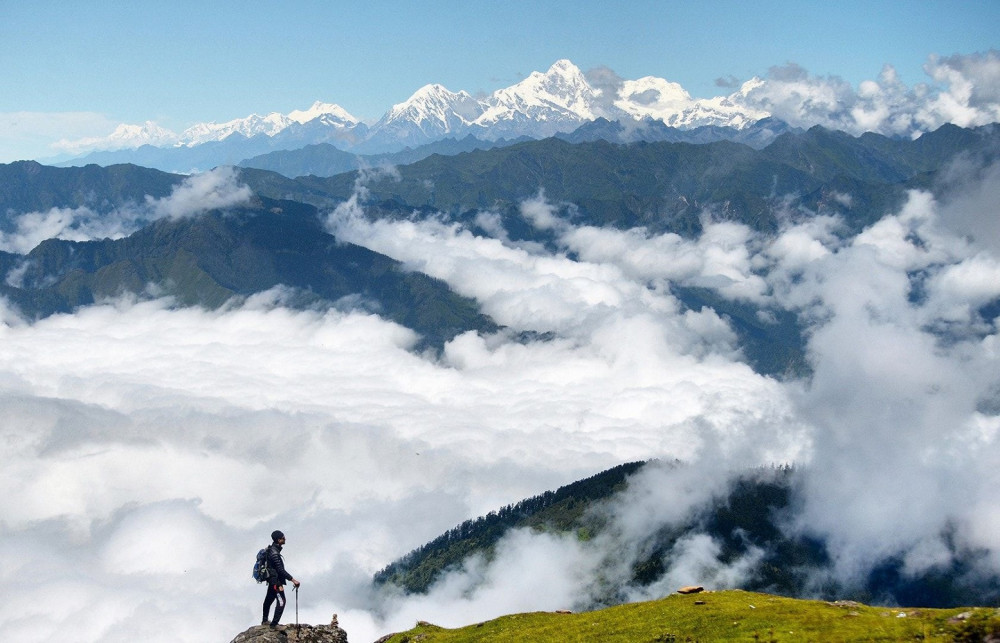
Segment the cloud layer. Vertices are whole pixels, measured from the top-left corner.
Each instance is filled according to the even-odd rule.
[[[327,225],[338,237],[386,253],[474,298],[512,334],[458,336],[436,357],[412,353],[414,333],[371,314],[287,310],[280,289],[218,311],[174,308],[169,300],[111,302],[29,324],[0,306],[0,400],[6,415],[0,430],[0,545],[19,554],[0,579],[19,590],[0,606],[0,624],[11,637],[35,641],[224,640],[258,621],[263,591],[249,578],[253,555],[276,527],[288,534],[287,566],[302,582],[300,614],[303,622],[324,622],[336,611],[353,640],[370,640],[422,618],[453,626],[510,611],[572,607],[591,596],[591,571],[623,578],[629,557],[652,529],[684,519],[736,472],[758,464],[797,463],[806,473],[800,528],[830,539],[837,577],[849,582],[881,555],[900,554],[914,573],[945,562],[952,554],[941,534],[953,533],[962,547],[986,549],[993,572],[1000,568],[996,502],[1000,343],[996,323],[979,310],[1000,296],[1000,260],[979,222],[995,220],[996,167],[956,167],[944,197],[914,191],[905,207],[853,238],[842,238],[834,218],[797,219],[771,238],[708,217],[699,239],[571,225],[562,207],[539,197],[523,204],[523,216],[554,233],[559,252],[505,241],[495,214],[480,214],[499,234],[491,239],[441,221],[369,221],[358,198],[328,216]],[[615,512],[616,537],[588,544],[520,531],[502,543],[496,565],[474,560],[424,598],[373,596],[371,573],[459,522],[628,460],[681,459],[690,467],[647,471]],[[726,297],[794,310],[809,322],[810,382],[783,382],[757,374],[741,361],[736,336],[723,316],[686,310],[671,293],[670,284],[710,286]],[[657,585],[630,589],[632,599],[672,590],[677,582],[736,585],[756,557],[722,563],[710,537],[695,535],[677,544],[675,563]],[[222,174],[193,178],[166,201],[143,204],[147,211],[173,217],[245,195]],[[551,340],[525,342],[513,337],[519,330],[547,333]]]

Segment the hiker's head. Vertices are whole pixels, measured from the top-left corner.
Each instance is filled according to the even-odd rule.
[[[274,530],[271,535],[273,542],[279,543],[284,543],[285,537],[283,533],[279,530]]]

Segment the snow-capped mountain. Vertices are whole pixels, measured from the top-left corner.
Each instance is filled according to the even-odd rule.
[[[286,115],[274,112],[264,116],[253,114],[245,118],[236,119],[219,124],[215,123],[201,123],[185,130],[178,139],[180,145],[192,146],[211,141],[221,141],[234,134],[239,134],[247,138],[263,135],[272,138],[296,124],[304,124],[318,120],[324,125],[337,130],[344,130],[358,125],[359,121],[338,105],[316,101],[308,110],[296,110]]]
[[[177,134],[150,121],[146,121],[143,125],[125,124],[119,124],[109,136],[99,138],[95,137],[60,141],[56,146],[60,151],[70,154],[78,154],[95,149],[134,149],[144,145],[167,146],[175,144],[177,140]]]
[[[508,88],[497,90],[484,103],[488,106],[474,124],[480,131],[489,134],[485,137],[492,139],[525,135],[536,137],[550,136],[556,133],[572,131],[584,123],[610,115],[598,105],[601,91],[590,86],[581,70],[568,60],[559,60],[544,73],[534,72],[522,81]]]
[[[678,84],[654,77],[623,81],[616,86],[595,87],[581,70],[569,60],[558,60],[545,72],[534,72],[520,82],[479,99],[464,91],[454,92],[437,83],[423,86],[404,102],[394,105],[370,128],[338,105],[318,101],[308,108],[284,114],[273,112],[263,116],[255,114],[221,123],[199,123],[177,134],[149,122],[141,126],[122,125],[108,138],[65,143],[66,150],[122,150],[113,155],[115,162],[128,162],[128,150],[150,145],[160,148],[198,148],[210,142],[215,149],[209,157],[199,153],[197,164],[218,156],[219,163],[228,163],[251,148],[262,151],[292,149],[315,143],[330,143],[343,150],[359,153],[394,152],[408,146],[415,147],[450,137],[459,138],[472,135],[482,140],[493,141],[523,137],[538,138],[569,133],[598,119],[627,122],[652,119],[683,130],[712,125],[741,129],[771,114],[751,106],[746,97],[758,79],[750,81],[732,95],[707,99],[694,99]],[[177,167],[190,167],[187,159]]]
[[[64,143],[63,147],[69,151],[134,149],[146,145],[161,147],[175,146],[193,147],[205,143],[222,141],[235,134],[245,138],[261,136],[274,138],[292,128],[308,124],[337,132],[348,131],[361,125],[360,121],[338,105],[316,101],[309,109],[292,111],[288,115],[275,112],[263,116],[255,114],[221,123],[210,122],[193,125],[179,134],[149,121],[141,125],[120,124],[108,137],[85,139]]]
[[[368,148],[384,146],[390,148],[402,145],[421,144],[467,131],[473,122],[483,113],[485,106],[465,91],[453,92],[438,84],[430,84],[419,89],[407,100],[392,107],[371,129]]]
[[[477,100],[464,91],[455,93],[440,85],[427,85],[416,92],[405,102],[395,105],[370,129],[366,149],[382,151],[423,144],[449,136],[459,137],[471,134],[485,140],[511,139],[523,136],[538,138],[567,133],[600,118],[627,121],[658,120],[671,127],[690,129],[707,126],[743,128],[770,116],[768,112],[750,107],[739,98],[754,88],[759,79],[750,80],[733,95],[706,99],[695,99],[678,84],[654,76],[622,82],[616,96],[606,96],[589,82],[584,73],[569,60],[559,60],[545,72],[534,72],[515,85],[495,91],[487,97]]]
[[[405,145],[424,144],[448,136],[462,137],[471,133],[484,140],[521,137],[542,138],[558,133],[571,131],[583,124],[601,117],[618,116],[601,107],[601,91],[591,86],[580,69],[568,60],[559,60],[545,72],[534,72],[515,85],[498,90],[485,98],[477,100],[464,91],[455,93],[440,85],[428,85],[418,90],[405,102],[395,105],[372,128],[365,149],[383,151]]]
[[[239,134],[247,138],[257,135],[274,136],[295,122],[286,116],[275,111],[265,116],[253,114],[245,118],[236,119],[222,123],[200,123],[193,126],[184,131],[179,138],[179,143],[184,145],[191,146],[211,141],[222,140],[234,134]]]
[[[338,105],[316,101],[308,110],[294,110],[286,116],[297,123],[304,124],[317,119],[333,127],[342,128],[350,128],[359,124],[359,120]]]

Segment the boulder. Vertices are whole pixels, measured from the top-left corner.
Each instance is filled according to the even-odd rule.
[[[265,625],[254,626],[236,636],[231,643],[348,643],[347,634],[337,623],[336,614],[330,625],[282,625],[275,629]]]
[[[701,586],[685,586],[676,591],[680,594],[693,594],[702,592],[705,589]]]

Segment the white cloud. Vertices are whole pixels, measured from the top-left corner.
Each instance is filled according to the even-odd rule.
[[[13,217],[14,230],[10,232],[0,232],[0,249],[10,252],[26,254],[44,240],[56,238],[75,241],[87,240],[104,236],[121,235],[116,222],[109,227],[101,229],[108,224],[100,221],[100,217],[87,207],[79,208],[53,208],[46,212],[31,212]]]
[[[970,240],[980,247],[988,249],[994,256],[1000,256],[1000,174],[1000,163],[995,162],[984,164],[982,160],[965,155],[958,158],[944,171],[942,180],[944,197],[941,206],[940,221],[942,226]]]
[[[890,135],[916,136],[950,122],[966,128],[1000,121],[1000,52],[993,51],[946,57],[930,56],[923,68],[932,81],[911,87],[904,86],[892,65],[885,65],[875,80],[865,80],[856,88],[839,77],[812,76],[803,68],[793,63],[771,69],[764,78],[754,78],[728,97],[731,102],[752,109],[764,111],[795,126],[806,128],[817,125],[849,132],[856,135],[869,131]]]
[[[932,55],[924,66],[925,72],[945,89],[924,108],[922,116],[927,121],[950,122],[963,127],[982,125],[1000,120],[1000,52],[992,50],[984,53],[943,57]]]
[[[634,593],[634,600],[649,600],[668,595],[685,586],[696,585],[719,589],[728,589],[737,587],[749,576],[760,561],[764,552],[757,548],[751,547],[749,553],[729,562],[722,562],[722,546],[707,534],[691,534],[681,538],[673,547],[671,565],[657,582]]]
[[[189,217],[208,210],[230,207],[246,203],[252,196],[252,192],[247,186],[239,184],[234,167],[222,166],[206,172],[190,176],[172,190],[169,196],[158,199],[147,197],[147,205],[152,211],[155,218],[167,218],[176,219]]]
[[[426,620],[445,627],[455,627],[512,613],[573,608],[593,583],[593,574],[598,560],[591,552],[587,552],[574,537],[532,533],[528,530],[517,530],[510,533],[498,546],[493,560],[488,564],[481,556],[468,559],[460,571],[447,575],[425,595],[387,600],[385,608],[392,616],[386,624],[390,631],[408,629],[418,620]]]
[[[796,277],[776,291],[788,304],[799,307],[820,323],[811,329],[809,349],[815,372],[799,403],[802,416],[814,426],[815,450],[806,476],[807,488],[802,524],[830,537],[839,575],[845,580],[864,574],[879,557],[901,553],[914,568],[941,548],[929,545],[954,524],[975,524],[981,518],[969,507],[983,501],[996,481],[994,449],[972,448],[968,436],[979,421],[978,405],[996,394],[997,356],[980,350],[983,330],[969,317],[967,310],[997,296],[988,283],[996,262],[944,231],[938,218],[944,207],[924,193],[914,193],[903,210],[876,223],[846,245],[823,245],[827,252],[815,252],[812,262],[795,261]],[[913,299],[916,275],[927,275],[927,298]],[[995,551],[1000,542],[993,537],[977,540],[974,545]],[[950,341],[942,341],[933,331],[947,321]]]
[[[212,209],[222,209],[247,203],[253,195],[249,187],[240,183],[233,167],[219,167],[207,172],[187,177],[173,189],[170,195],[160,198],[146,197],[144,204],[127,203],[109,212],[96,212],[89,207],[67,208],[53,208],[45,212],[32,212],[8,215],[13,229],[8,232],[0,232],[0,250],[22,254],[27,254],[41,242],[48,239],[79,241],[122,238],[134,232],[147,223],[162,218],[176,219],[194,216]],[[9,284],[17,281],[16,275],[6,277]]]

